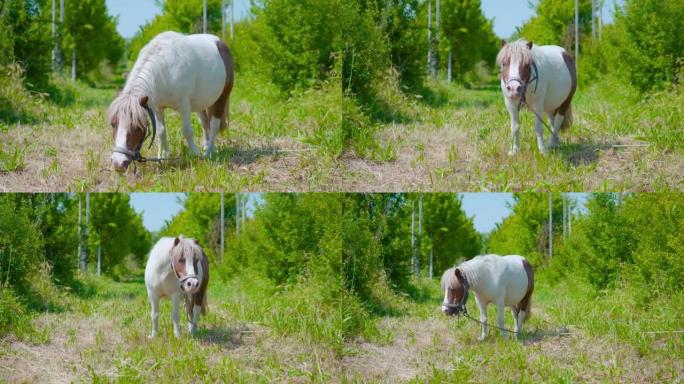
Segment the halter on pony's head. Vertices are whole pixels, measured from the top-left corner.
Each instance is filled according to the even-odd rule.
[[[442,304],[446,307],[454,310],[453,316],[454,315],[458,316],[462,313],[468,313],[468,310],[466,308],[466,304],[468,301],[468,291],[470,287],[468,284],[468,280],[463,275],[463,281],[460,282],[463,287],[463,295],[458,303],[454,304]]]
[[[442,305],[454,311],[450,315],[455,315],[457,316],[463,313],[467,314],[467,310],[466,305],[469,294],[469,284],[465,276],[465,275],[457,273],[458,269],[456,269],[455,272],[456,275],[463,288],[463,294],[460,301],[454,304],[449,303]]]
[[[150,130],[146,128],[146,133],[143,139],[137,147],[133,151],[125,147],[118,146],[114,146],[112,151],[116,153],[122,154],[134,161],[145,162],[146,158],[142,157],[140,152],[144,143],[150,136]],[[155,116],[152,110],[148,105],[148,96],[143,96],[140,100],[140,105],[146,110],[148,115],[151,122],[151,128],[152,126],[150,144],[148,150],[153,146],[154,140],[156,136],[156,121]]]

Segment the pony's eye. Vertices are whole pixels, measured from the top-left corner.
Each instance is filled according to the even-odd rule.
[[[179,261],[181,263],[185,263],[185,259],[184,258],[180,258]]]

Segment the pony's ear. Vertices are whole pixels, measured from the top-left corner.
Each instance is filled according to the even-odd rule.
[[[533,46],[533,42],[531,41],[530,40],[527,44],[528,49],[530,49],[531,50]]]
[[[180,240],[177,236],[174,240],[174,246],[178,245],[180,241]]]
[[[506,40],[502,39],[501,38],[500,43],[501,48],[502,48],[507,45],[507,44]]]
[[[149,107],[148,106],[148,100],[149,100],[148,96],[142,96],[139,101],[140,105],[145,108]]]
[[[464,280],[462,273],[462,271],[458,268],[455,269],[455,274],[460,283],[461,282]]]

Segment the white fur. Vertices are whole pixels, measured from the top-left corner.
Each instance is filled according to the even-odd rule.
[[[550,45],[546,46],[532,45],[532,59],[536,65],[538,73],[531,69],[531,77],[538,76],[537,80],[529,84],[526,93],[526,100],[528,108],[536,113],[540,117],[535,116],[535,129],[539,151],[546,154],[546,147],[543,137],[545,128],[541,119],[545,113],[550,117],[553,133],[549,146],[553,148],[558,145],[558,137],[560,128],[565,118],[561,115],[553,116],[554,111],[561,106],[570,94],[572,87],[572,78],[562,55],[565,51],[562,47]],[[520,121],[518,108],[521,98],[506,88],[506,82],[501,78],[501,87],[504,97],[505,104],[511,119],[511,128],[513,139],[512,149],[509,154],[515,154],[519,149],[519,131]],[[518,60],[512,57],[509,72],[509,78],[520,77]]]
[[[150,252],[145,271],[145,282],[152,310],[153,330],[150,338],[155,337],[158,333],[159,301],[162,298],[167,297],[171,298],[173,306],[172,317],[175,337],[180,337],[179,306],[181,297],[184,292],[180,289],[180,282],[173,270],[171,266],[171,251],[174,246],[175,239],[171,237],[162,237],[155,245]],[[186,257],[186,272],[189,274],[197,274],[198,279],[189,279],[188,282],[193,286],[189,292],[196,291],[202,279],[203,273],[201,265],[198,262],[198,271],[195,272],[192,261],[192,257]],[[198,308],[193,308],[194,311],[192,320],[188,326],[191,333],[195,329],[199,315]],[[181,238],[181,241],[193,241],[191,240]]]
[[[224,63],[216,46],[219,37],[207,34],[185,35],[174,32],[163,32],[150,41],[140,52],[139,56],[130,74],[121,95],[145,95],[149,97],[148,105],[155,113],[160,143],[158,153],[158,157],[168,157],[169,150],[164,115],[164,108],[172,108],[180,112],[181,116],[184,136],[190,149],[195,155],[199,155],[199,151],[193,140],[193,130],[191,120],[191,112],[202,112],[215,103],[223,91],[227,75]],[[211,155],[218,126],[212,122],[211,127],[205,127],[205,150]],[[128,128],[125,121],[120,121],[119,132],[124,132],[115,138],[115,146],[126,148],[125,132]],[[115,167],[120,167],[128,158],[120,153],[114,152],[111,157]]]
[[[528,278],[523,263],[524,257],[517,255],[500,256],[491,254],[476,257],[463,263],[458,267],[466,277],[471,290],[475,295],[480,312],[480,321],[487,323],[487,313],[486,308],[489,303],[497,304],[497,323],[500,328],[504,328],[504,307],[514,308],[525,296],[528,286]],[[523,310],[515,320],[515,332],[520,332],[525,315]],[[486,337],[487,326],[482,324],[481,341]],[[506,337],[506,332],[500,330],[501,335]]]

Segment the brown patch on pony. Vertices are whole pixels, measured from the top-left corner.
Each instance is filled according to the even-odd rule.
[[[202,250],[200,260],[194,259],[194,266],[197,271],[197,263],[199,262],[202,268],[202,279],[198,291],[193,294],[191,298],[186,297],[185,304],[189,318],[192,318],[194,306],[201,306],[201,314],[206,314],[208,309],[206,294],[209,278],[209,272],[208,259]]]
[[[527,290],[525,295],[521,301],[515,306],[516,316],[519,311],[524,310],[526,313],[525,319],[531,317],[531,296],[533,292],[534,286],[534,274],[531,266],[527,260],[523,259],[522,263],[526,273],[528,282],[527,286]]]
[[[148,96],[137,96],[130,94],[117,93],[117,96],[110,106],[107,112],[107,117],[113,129],[113,137],[115,141],[119,127],[120,117],[122,114],[128,117],[129,124],[129,128],[126,134],[126,144],[129,149],[135,149],[141,144],[145,137],[149,128],[149,123],[147,110],[149,98]]]
[[[451,268],[443,273],[441,285],[443,290],[448,288],[447,299],[450,304],[454,304],[462,301],[465,290],[462,283],[463,279],[461,272],[458,268]]]
[[[224,41],[217,40],[216,45],[226,70],[226,79],[223,90],[221,94],[214,104],[207,109],[207,115],[220,119],[220,130],[223,130],[227,124],[226,119],[227,115],[227,111],[226,107],[228,103],[229,97],[233,87],[234,81],[234,67],[231,53]]]
[[[570,73],[571,79],[571,89],[569,94],[565,101],[558,107],[554,113],[555,116],[559,114],[565,117],[561,127],[562,130],[569,128],[572,122],[572,113],[571,102],[574,95],[576,91],[577,85],[577,77],[575,61],[573,57],[565,51],[561,54]]]

